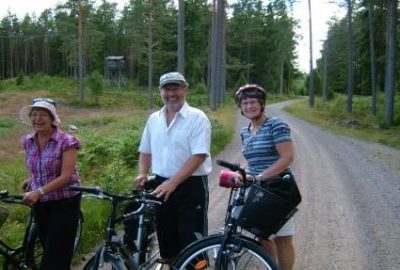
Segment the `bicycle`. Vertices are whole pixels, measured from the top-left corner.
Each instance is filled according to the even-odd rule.
[[[6,205],[17,204],[30,208],[25,227],[24,235],[21,244],[16,248],[11,247],[1,240],[0,241],[0,254],[4,257],[3,266],[3,270],[14,269],[31,269],[33,270],[38,269],[43,251],[39,239],[36,224],[33,216],[33,212],[31,207],[22,201],[23,197],[22,195],[15,195],[11,194],[6,190],[2,190],[0,193],[0,202],[4,203],[0,205],[2,210],[0,213],[0,229],[6,220],[9,213],[9,209]],[[74,252],[75,252],[80,239],[83,220],[81,216],[78,225],[77,235],[75,239]]]
[[[274,261],[264,252],[258,241],[243,234],[238,229],[238,218],[245,201],[246,192],[252,181],[246,178],[246,172],[238,165],[229,163],[218,159],[216,163],[233,171],[237,171],[243,176],[243,184],[239,187],[232,187],[229,199],[229,204],[226,212],[225,223],[223,232],[211,235],[196,241],[184,249],[179,255],[173,266],[175,270],[195,269],[199,270],[204,269],[216,269],[220,270],[235,269],[249,269],[253,270],[262,269],[275,270],[279,268]]]
[[[96,251],[94,256],[92,256],[84,266],[83,270],[100,269],[110,269],[114,270],[127,269],[131,270],[142,269],[162,269],[163,265],[159,260],[159,255],[154,224],[154,215],[155,207],[163,202],[146,191],[140,190],[135,190],[129,195],[125,195],[117,194],[105,191],[100,187],[94,187],[72,186],[72,190],[88,193],[85,197],[93,197],[100,200],[108,200],[111,204],[111,208],[108,216],[104,242]],[[138,218],[137,236],[133,243],[128,243],[124,242],[123,238],[117,234],[117,225],[134,218]],[[119,214],[118,209],[121,204],[132,201],[139,204],[139,208],[131,212]]]

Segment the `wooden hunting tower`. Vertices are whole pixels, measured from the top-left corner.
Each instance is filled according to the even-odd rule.
[[[122,56],[108,56],[107,58],[106,56],[105,71],[106,79],[112,84],[116,85],[119,87],[125,83],[123,75],[124,63],[124,57]]]

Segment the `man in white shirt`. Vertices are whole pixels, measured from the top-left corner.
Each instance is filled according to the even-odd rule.
[[[147,180],[147,175],[151,169],[152,174],[156,174],[156,182],[160,185],[152,192],[158,197],[163,198],[164,202],[157,212],[156,220],[157,224],[157,232],[161,257],[171,264],[180,251],[190,243],[207,234],[208,223],[207,219],[208,201],[208,181],[207,176],[211,171],[210,145],[211,141],[211,125],[207,116],[199,109],[189,106],[185,99],[188,92],[188,84],[183,75],[177,72],[164,73],[160,78],[160,93],[165,104],[162,109],[151,114],[144,129],[139,149],[140,154],[139,161],[139,174],[135,179],[136,187],[143,187]]]

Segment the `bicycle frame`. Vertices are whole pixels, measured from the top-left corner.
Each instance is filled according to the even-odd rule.
[[[93,197],[99,199],[111,201],[111,209],[108,216],[105,240],[104,244],[98,248],[94,257],[94,268],[101,267],[107,259],[107,256],[109,256],[121,258],[128,269],[139,269],[140,265],[140,258],[143,254],[141,248],[143,241],[147,240],[144,235],[145,217],[145,211],[148,206],[162,203],[151,195],[151,199],[146,198],[146,193],[139,191],[136,195],[126,196],[118,195],[103,191],[100,187],[71,187],[71,189],[90,193],[89,195],[85,195],[85,197]],[[134,245],[135,249],[133,254],[128,250],[121,237],[117,236],[116,225],[135,217],[139,217],[139,223],[137,236]],[[125,201],[136,201],[141,204],[139,208],[134,211],[118,216],[117,211],[119,205]],[[143,264],[150,264],[150,261],[156,262],[156,258],[149,258],[151,259]]]
[[[106,228],[107,232],[104,246],[100,247],[96,254],[95,265],[103,266],[105,253],[107,250],[111,250],[113,254],[118,252],[124,260],[129,269],[136,269],[139,263],[138,259],[140,255],[139,252],[140,252],[139,248],[143,240],[142,234],[143,228],[143,223],[139,226],[139,230],[136,245],[138,252],[134,254],[133,258],[130,253],[123,243],[121,237],[116,236],[115,225],[134,217],[135,215],[139,215],[143,222],[143,217],[144,209],[145,205],[143,204],[138,210],[118,217],[117,214],[117,207],[121,201],[117,200],[112,200],[111,212],[110,212]]]

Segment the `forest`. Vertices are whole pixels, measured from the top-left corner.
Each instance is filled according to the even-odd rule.
[[[399,102],[397,86],[399,72],[395,65],[398,59],[398,2],[393,0],[339,0],[333,1],[348,13],[342,18],[331,18],[328,34],[323,44],[323,49],[315,67],[311,64],[309,74],[304,74],[297,69],[296,43],[299,37],[296,33],[298,23],[293,17],[293,0],[241,0],[233,1],[215,0],[211,1],[203,0],[130,0],[121,11],[117,10],[117,5],[111,1],[104,0],[98,5],[89,0],[67,0],[53,8],[45,10],[36,16],[28,14],[21,19],[10,13],[0,20],[0,76],[2,80],[13,78],[22,73],[26,75],[41,74],[84,78],[95,72],[106,75],[106,58],[112,56],[123,57],[123,77],[139,86],[156,85],[158,76],[164,72],[177,69],[183,71],[192,85],[203,83],[212,89],[212,76],[218,73],[218,91],[229,92],[243,82],[255,82],[265,86],[269,91],[282,94],[309,95],[311,107],[315,95],[327,100],[339,92],[347,95],[347,111],[352,112],[352,95],[371,96],[371,113],[376,114],[379,94],[383,94],[388,124],[399,124],[399,120],[393,117],[394,102]],[[312,9],[312,1],[308,0],[309,8]],[[309,20],[312,27],[311,15]]]

